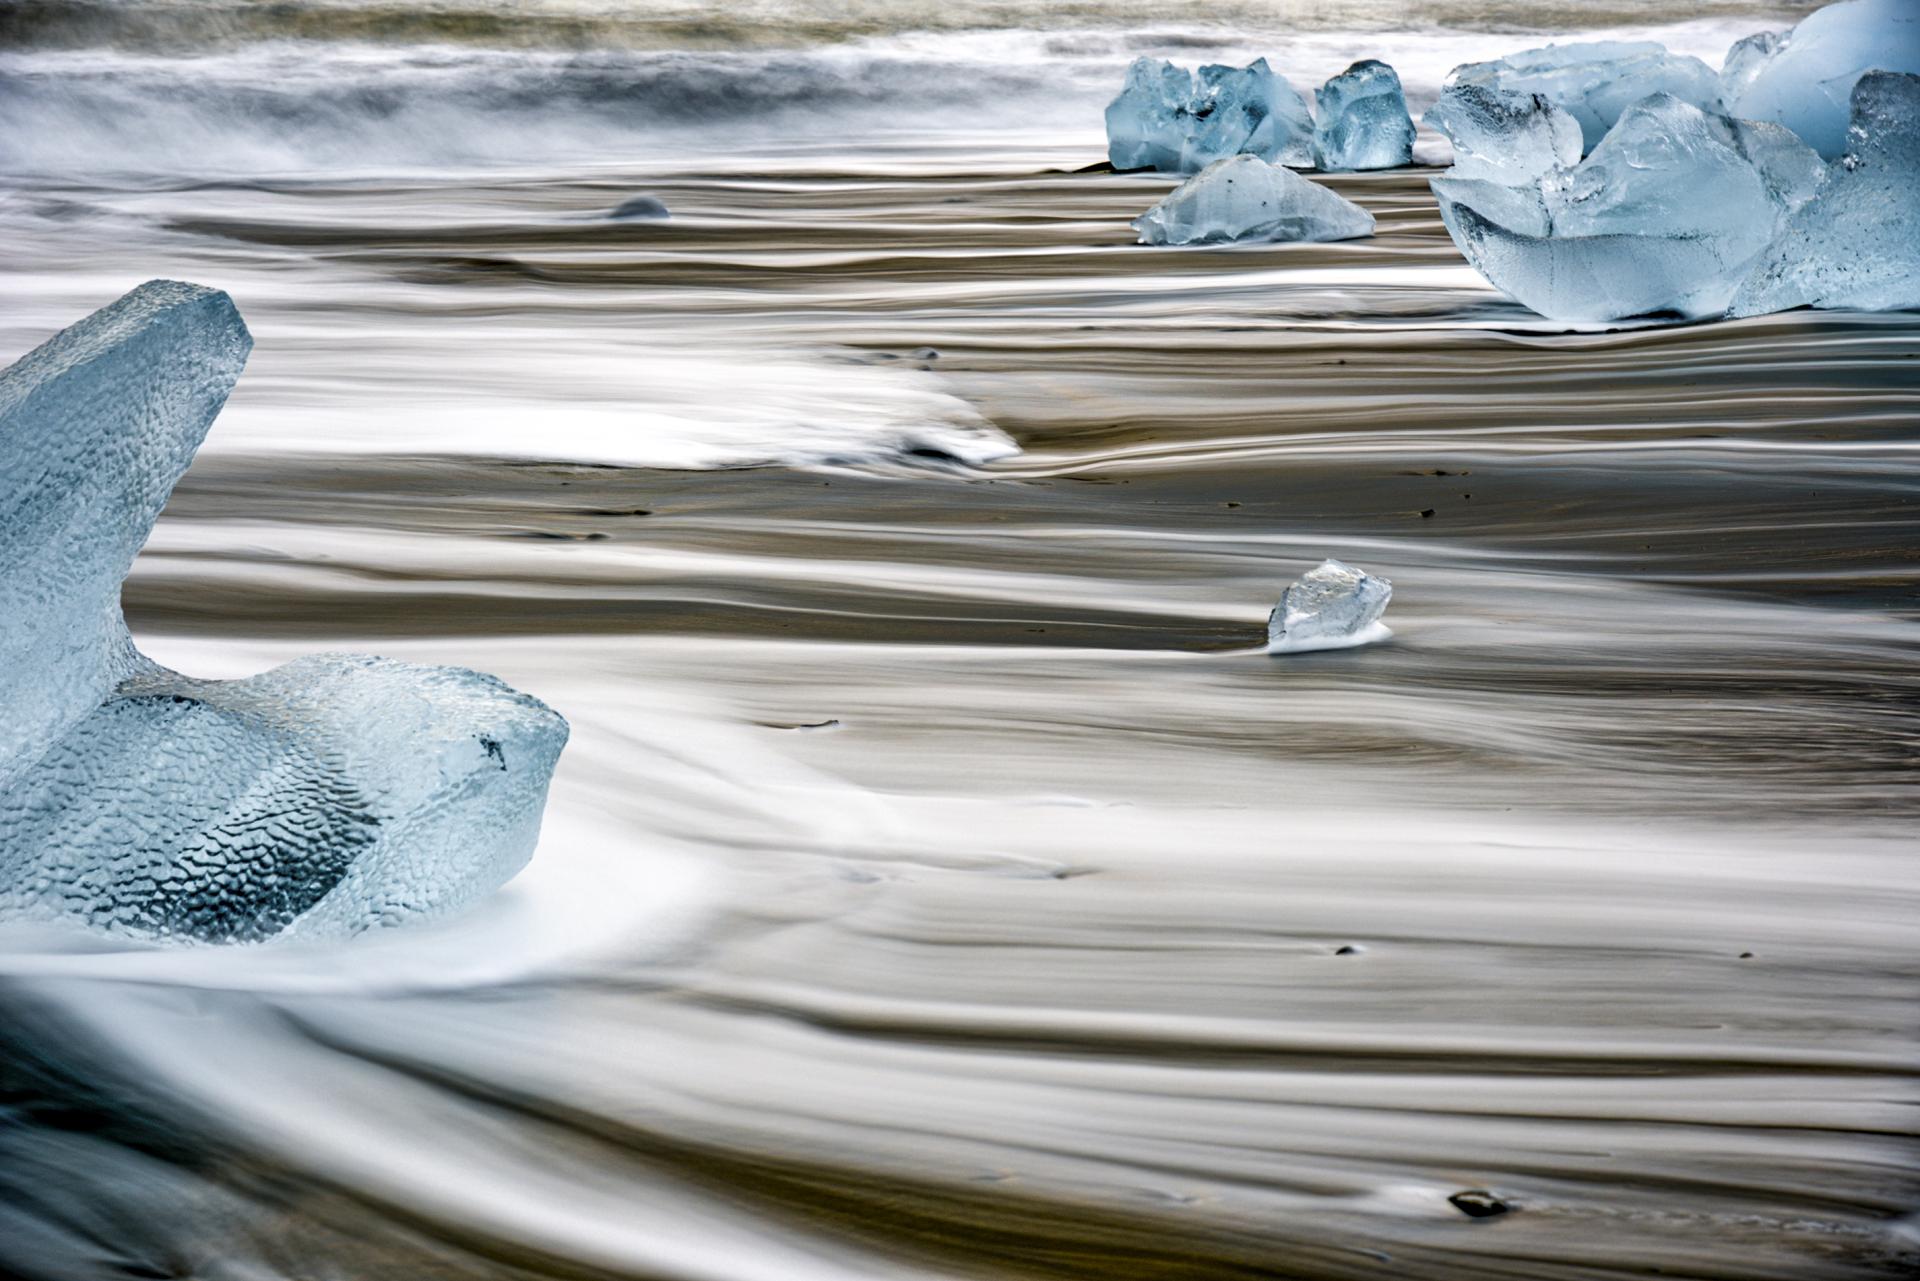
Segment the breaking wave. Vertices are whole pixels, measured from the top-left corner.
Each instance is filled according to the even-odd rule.
[[[1235,64],[1266,55],[1305,92],[1360,57],[1382,57],[1396,65],[1417,107],[1456,64],[1579,32],[1339,31],[1241,27],[897,32],[774,48],[754,47],[754,33],[710,32],[677,48],[540,48],[455,41],[445,32],[422,44],[338,37],[359,27],[329,19],[329,40],[273,38],[173,53],[164,41],[34,49],[18,38],[0,60],[0,165],[17,175],[87,172],[247,173],[639,160],[754,142],[848,144],[986,133],[1100,149],[1101,110],[1129,60],[1142,53]],[[1672,47],[1718,64],[1729,44],[1767,22],[1750,17],[1701,19],[1646,30]]]

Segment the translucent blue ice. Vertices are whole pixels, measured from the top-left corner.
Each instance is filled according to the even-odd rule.
[[[180,474],[185,470],[247,361],[252,340],[227,295],[189,285],[154,281],[56,336],[0,374],[0,709],[0,785],[91,710],[139,663],[120,619],[120,585]]]
[[[1372,235],[1375,218],[1359,206],[1311,180],[1248,154],[1215,161],[1133,222],[1141,243],[1169,245],[1234,241],[1336,241]]]
[[[1448,76],[1446,86],[1474,85],[1497,90],[1538,94],[1567,110],[1581,126],[1584,150],[1591,151],[1630,106],[1649,95],[1661,92],[1706,110],[1717,108],[1719,101],[1719,76],[1699,59],[1671,54],[1657,42],[1607,42],[1554,45],[1523,51],[1495,60],[1456,67]]]
[[[1784,32],[1765,31],[1744,37],[1731,46],[1724,60],[1720,75],[1719,101],[1722,112],[1733,114],[1736,102],[1765,64],[1778,49],[1785,36]]]
[[[1426,124],[1449,139],[1453,152],[1452,177],[1513,185],[1529,182],[1558,168],[1576,165],[1583,152],[1581,126],[1569,113],[1540,94],[1505,91],[1472,84],[1450,85],[1423,117]]]
[[[1844,0],[1816,11],[1782,37],[1768,55],[1754,63],[1752,50],[1734,46],[1742,61],[1737,69],[1730,53],[1727,69],[1739,83],[1735,97],[1725,105],[1731,115],[1784,124],[1830,161],[1847,150],[1850,95],[1855,83],[1869,70],[1920,73],[1920,0]]]
[[[1795,210],[1812,197],[1825,179],[1817,156],[1783,128],[1724,118],[1660,93],[1631,107],[1592,153],[1577,166],[1553,171],[1532,183],[1510,186],[1443,175],[1432,182],[1444,222],[1467,259],[1489,280],[1528,307],[1553,319],[1598,322],[1657,312],[1695,318],[1723,314],[1734,291]]]
[[[1117,170],[1150,169],[1175,173],[1194,173],[1216,159],[1243,153],[1299,168],[1311,166],[1312,121],[1303,98],[1261,58],[1243,69],[1210,64],[1193,73],[1164,61],[1143,57],[1132,63],[1123,90],[1106,109],[1110,161]]]
[[[1852,91],[1848,153],[1831,167],[1825,189],[1794,213],[1732,300],[1731,315],[1751,315],[1803,306],[1873,310],[1920,310],[1920,75],[1874,72],[1860,78]]]
[[[1397,73],[1384,62],[1369,60],[1355,63],[1316,92],[1317,119],[1312,141],[1315,167],[1330,171],[1355,171],[1394,168],[1410,164],[1415,132]]]
[[[1286,653],[1358,646],[1387,638],[1391,632],[1380,620],[1392,596],[1391,582],[1330,558],[1287,587],[1269,617],[1268,653]]]
[[[117,933],[214,941],[253,940],[284,932],[331,935],[450,910],[497,887],[531,856],[551,772],[567,733],[564,721],[541,704],[480,673],[344,655],[309,656],[245,681],[202,681],[161,668],[134,649],[119,611],[119,582],[241,371],[252,341],[227,295],[189,284],[154,281],[69,328],[0,374],[0,690],[9,714],[0,724],[0,916],[75,921]]]

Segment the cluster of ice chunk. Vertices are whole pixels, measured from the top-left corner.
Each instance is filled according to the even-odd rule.
[[[1276,654],[1353,647],[1385,639],[1392,633],[1380,620],[1391,598],[1391,582],[1330,558],[1287,587],[1269,617],[1267,652]]]
[[[1335,241],[1372,235],[1375,220],[1370,213],[1336,193],[1285,168],[1248,154],[1215,161],[1132,222],[1142,244],[1173,245],[1235,241]]]
[[[1415,133],[1399,77],[1392,67],[1375,59],[1358,62],[1331,79],[1316,92],[1316,122],[1313,140],[1314,167],[1324,171],[1387,169],[1410,165]]]
[[[1432,181],[1445,223],[1467,259],[1488,279],[1527,306],[1557,320],[1601,321],[1657,312],[1699,317],[1723,314],[1737,286],[1795,209],[1812,197],[1824,177],[1817,155],[1779,126],[1732,120],[1661,93],[1633,105],[1586,159],[1569,168],[1551,170],[1531,183],[1513,185],[1444,175]]]
[[[1655,42],[1596,42],[1549,46],[1524,51],[1491,61],[1463,65],[1451,71],[1444,88],[1475,87],[1505,93],[1536,94],[1572,115],[1581,130],[1583,151],[1591,151],[1633,103],[1659,92],[1704,109],[1719,105],[1719,76],[1700,59],[1672,54]]]
[[[1848,152],[1830,170],[1824,189],[1796,210],[1734,295],[1728,312],[1735,316],[1755,315],[1803,306],[1873,310],[1920,310],[1920,75],[1874,71],[1854,82]]]
[[[1117,169],[1191,174],[1222,158],[1244,153],[1296,169],[1351,170],[1390,168],[1410,163],[1414,129],[1397,74],[1385,63],[1369,60],[1355,64],[1317,90],[1318,124],[1300,94],[1262,58],[1241,69],[1211,64],[1192,72],[1165,61],[1143,57],[1132,63],[1122,90],[1106,109],[1109,161]]]
[[[119,583],[242,370],[252,339],[226,294],[188,284],[156,280],[58,334],[0,375],[0,701],[0,917],[69,920],[134,935],[234,942],[285,933],[338,934],[453,909],[497,887],[531,856],[552,769],[568,734],[564,720],[540,703],[481,673],[346,655],[315,655],[243,681],[200,681],[162,668],[135,649],[119,610]]]
[[[1469,261],[1494,284],[1540,314],[1561,320],[1604,321],[1660,312],[1689,318],[1755,314],[1803,305],[1889,309],[1914,306],[1920,297],[1920,143],[1920,101],[1909,68],[1920,69],[1920,8],[1905,0],[1847,0],[1818,11],[1784,36],[1763,32],[1731,48],[1710,101],[1691,68],[1619,46],[1549,49],[1458,69],[1426,120],[1454,142],[1455,167],[1431,182],[1446,226]],[[1683,81],[1684,93],[1657,91],[1628,102],[1595,141],[1591,133],[1628,91],[1597,77],[1608,67],[1633,91],[1665,78]],[[1562,109],[1576,116],[1585,133],[1577,140]],[[1590,149],[1580,161],[1576,140]]]
[[[1310,166],[1313,126],[1305,100],[1261,58],[1243,69],[1207,64],[1194,73],[1165,61],[1142,57],[1131,64],[1123,90],[1106,109],[1110,161],[1116,169],[1193,173],[1217,159],[1243,153],[1295,167]]]
[[[1853,86],[1869,71],[1920,73],[1920,4],[1912,0],[1844,0],[1815,11],[1784,36],[1766,33],[1738,42],[1730,52],[1722,72],[1721,103],[1730,115],[1785,125],[1830,161],[1839,157],[1850,147],[1847,132]]]

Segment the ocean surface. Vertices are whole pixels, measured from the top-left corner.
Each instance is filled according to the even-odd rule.
[[[1897,1278],[1920,1268],[1920,317],[1809,311],[1712,324],[1567,328],[1535,317],[1487,286],[1453,250],[1419,169],[1320,179],[1376,214],[1376,238],[1330,245],[1144,249],[1127,226],[1172,180],[1103,172],[1102,108],[1134,55],[1272,64],[1303,90],[1369,55],[1397,66],[1418,115],[1452,65],[1559,39],[1651,37],[1706,59],[1811,7],[1718,3],[747,3],[27,3],[0,6],[0,362],[153,276],[229,290],[257,337],[251,366],[126,584],[128,618],[148,653],[193,675],[240,676],[313,650],[361,650],[490,670],[555,707],[573,726],[533,864],[471,914],[331,945],[170,948],[0,929],[0,1274],[34,1281],[631,1278],[672,1281]],[[1267,612],[1288,580],[1331,555],[1393,580],[1390,642],[1281,660],[1260,653]],[[608,220],[636,195],[665,201],[668,221]],[[1467,1191],[1510,1208],[1473,1218],[1448,1199]]]

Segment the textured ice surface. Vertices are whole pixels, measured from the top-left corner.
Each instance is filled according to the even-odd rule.
[[[1566,109],[1580,123],[1584,149],[1590,152],[1630,106],[1652,93],[1665,93],[1701,108],[1716,108],[1719,100],[1719,76],[1698,58],[1674,55],[1654,42],[1595,42],[1548,46],[1516,53],[1499,59],[1457,67],[1447,76],[1446,87],[1471,85],[1523,93],[1537,93]]]
[[[240,681],[203,681],[158,669],[128,679],[0,795],[0,914],[75,919],[115,932],[226,941],[258,940],[279,933],[342,934],[452,909],[493,890],[523,866],[533,851],[549,777],[566,735],[562,721],[542,704],[481,673],[352,655],[315,655]]]
[[[1857,80],[1869,70],[1920,73],[1920,0],[1843,0],[1812,13],[1782,38],[1768,58],[1741,72],[1744,84],[1726,109],[1735,116],[1784,124],[1831,161],[1847,150],[1850,95]],[[1731,53],[1727,70],[1734,69]]]
[[[0,785],[100,702],[137,664],[119,613],[120,586],[149,530],[240,375],[252,340],[227,295],[187,284],[153,281],[57,335],[0,374],[0,710]]]
[[[1719,100],[1722,112],[1732,113],[1736,102],[1767,60],[1776,52],[1785,36],[1784,32],[1766,31],[1747,36],[1736,42],[1725,57],[1720,74]]]
[[[1369,60],[1355,63],[1316,92],[1317,120],[1313,137],[1314,164],[1321,170],[1376,170],[1410,165],[1415,132],[1397,72],[1384,62]]]
[[[1171,245],[1233,241],[1335,241],[1372,235],[1375,219],[1362,208],[1309,179],[1248,154],[1218,160],[1179,187],[1133,222],[1141,243]]]
[[[1392,583],[1330,558],[1287,587],[1270,616],[1268,631],[1268,653],[1284,653],[1356,646],[1387,638],[1391,632],[1380,620],[1391,598]]]
[[[1450,177],[1512,185],[1528,182],[1557,168],[1577,164],[1583,151],[1582,136],[1578,122],[1563,109],[1539,94],[1503,91],[1465,83],[1448,87],[1424,117],[1425,123],[1449,138],[1455,156]]]
[[[1873,310],[1920,310],[1920,75],[1875,72],[1858,79],[1853,90],[1848,154],[1830,168],[1826,186],[1817,196],[1794,213],[1733,298],[1730,314],[1751,315],[1803,306]]]
[[[1778,126],[1730,120],[1661,93],[1632,106],[1584,162],[1515,188],[1443,175],[1432,182],[1445,224],[1466,257],[1490,281],[1530,308],[1556,320],[1599,321],[1660,312],[1696,317],[1722,314],[1740,282],[1794,209],[1813,196],[1824,176],[1817,155]]]
[[[0,581],[8,715],[0,727],[0,917],[63,918],[126,934],[222,941],[259,939],[285,931],[338,934],[453,908],[498,886],[530,856],[566,723],[543,705],[481,674],[352,656],[312,656],[242,681],[201,681],[163,669],[134,650],[118,610],[119,581],[243,367],[251,339],[226,294],[176,282],[152,282],[66,330],[0,374]]]
[[[1143,57],[1132,63],[1123,90],[1106,109],[1110,162],[1119,170],[1150,168],[1165,172],[1194,173],[1216,159],[1243,153],[1295,167],[1310,167],[1313,125],[1304,99],[1261,58],[1243,69],[1210,64],[1193,73],[1164,61]]]

